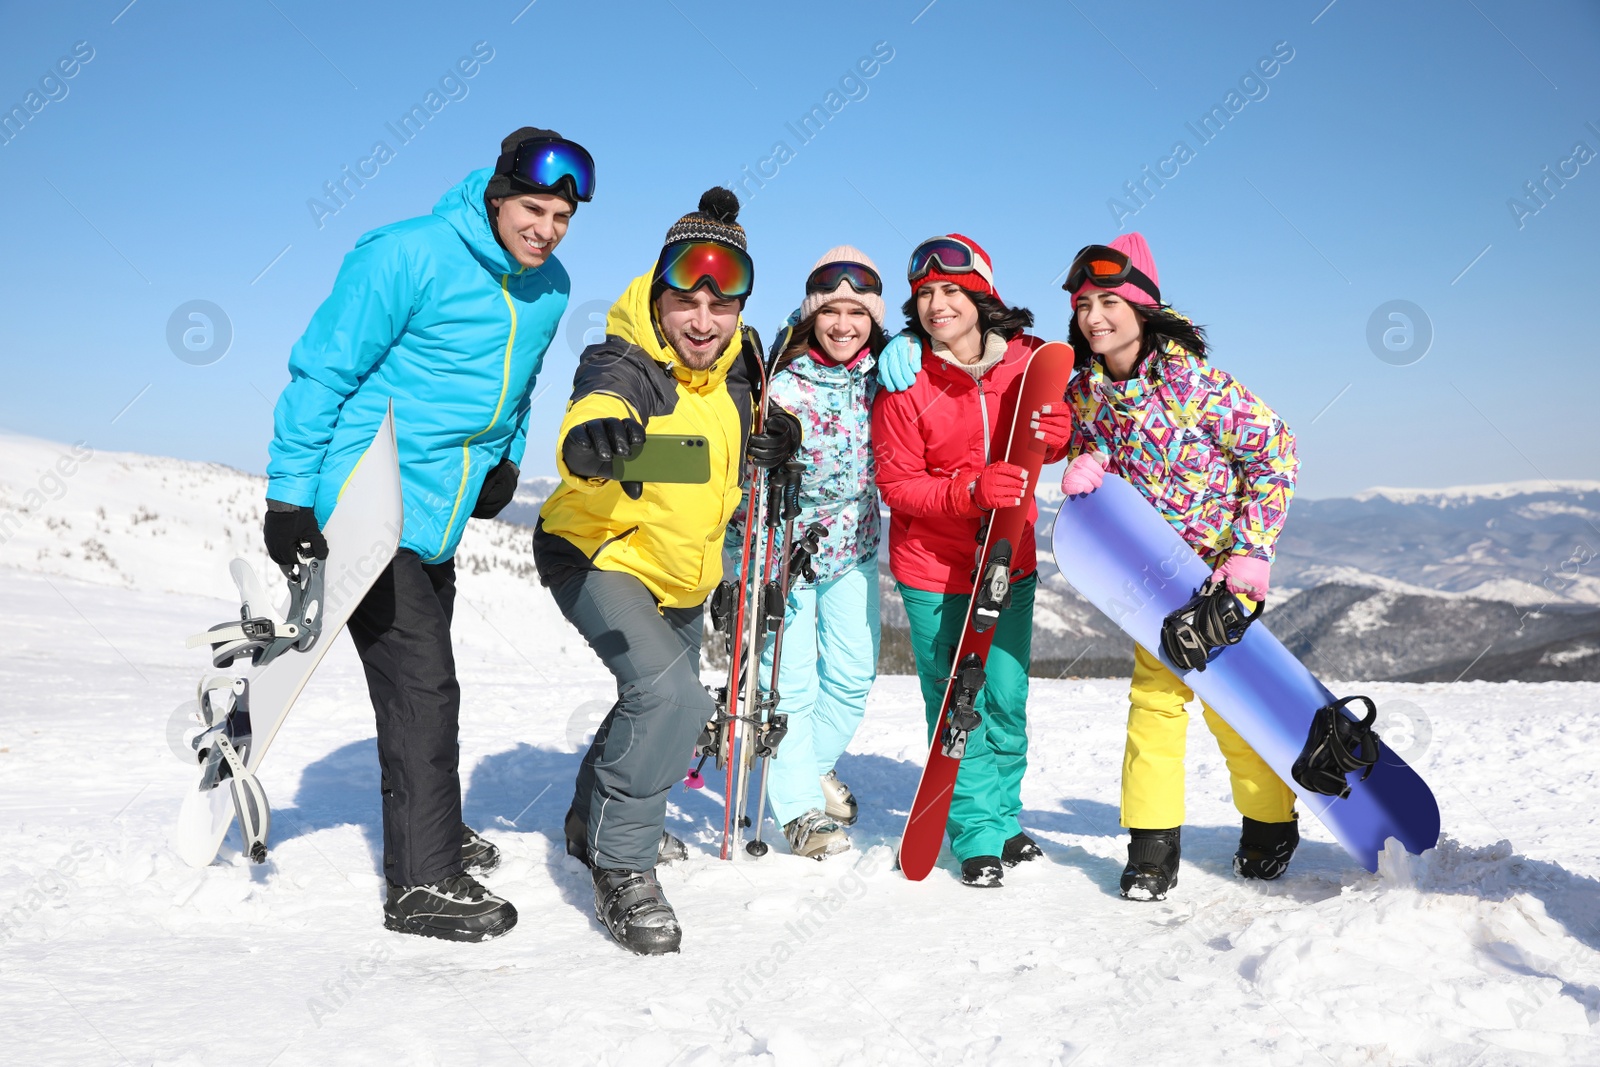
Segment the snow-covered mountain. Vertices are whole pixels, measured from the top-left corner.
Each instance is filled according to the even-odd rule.
[[[1523,483],[1438,490],[1375,489],[1348,499],[1295,501],[1273,576],[1278,590],[1266,617],[1268,626],[1321,674],[1341,678],[1425,680],[1600,680],[1600,482]],[[0,564],[132,589],[231,597],[226,562],[242,555],[263,575],[270,570],[259,540],[265,479],[218,465],[117,453],[0,434]],[[533,570],[529,529],[556,479],[526,478],[500,522],[470,522],[458,559],[467,604],[500,604],[554,619],[554,611]],[[1035,619],[1034,670],[1040,676],[1114,677],[1132,669],[1127,637],[1063,582],[1044,551]],[[885,626],[883,668],[895,674],[913,670],[903,611],[885,565],[880,567]],[[1059,494],[1041,494],[1040,543],[1047,541]]]

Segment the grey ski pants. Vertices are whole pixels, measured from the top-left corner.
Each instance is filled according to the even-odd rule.
[[[586,825],[589,861],[597,868],[643,871],[653,869],[664,825],[668,791],[687,771],[700,730],[714,715],[714,703],[698,679],[704,607],[662,609],[647,588],[633,575],[598,570],[578,571],[551,591],[557,604],[616,678],[618,695],[580,765],[572,808]]]

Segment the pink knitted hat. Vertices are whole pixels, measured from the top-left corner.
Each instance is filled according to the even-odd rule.
[[[1106,245],[1127,255],[1132,265],[1148,277],[1153,285],[1158,287],[1156,292],[1152,293],[1138,285],[1131,279],[1106,291],[1118,296],[1131,303],[1143,305],[1160,304],[1159,278],[1152,254],[1142,234],[1135,231],[1118,236]],[[1081,292],[1099,288],[1087,282],[1071,294],[1074,303]]]
[[[884,328],[886,309],[882,295],[871,293],[859,293],[846,281],[842,280],[832,291],[821,293],[807,293],[800,307],[800,319],[805,320],[828,304],[840,300],[851,300],[864,307],[880,328]],[[811,268],[811,273],[828,264],[843,262],[856,263],[870,268],[881,276],[874,262],[857,248],[846,244],[829,249]]]

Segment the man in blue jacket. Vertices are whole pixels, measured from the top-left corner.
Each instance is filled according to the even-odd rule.
[[[568,301],[570,279],[553,254],[579,204],[594,194],[594,162],[582,147],[548,130],[524,127],[505,139],[495,167],[474,171],[442,197],[430,214],[374,230],[360,238],[290,357],[291,381],[276,403],[264,537],[273,561],[292,566],[298,554],[326,557],[321,527],[393,400],[405,514],[399,551],[349,621],[375,710],[382,781],[386,928],[454,940],[479,941],[499,936],[516,925],[516,909],[472,877],[499,864],[498,850],[462,823],[458,741],[459,693],[450,637],[454,592],[454,554],[468,517],[492,518],[512,499],[526,443],[533,385]]]

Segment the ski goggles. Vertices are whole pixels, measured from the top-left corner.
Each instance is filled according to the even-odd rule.
[[[1087,284],[1103,289],[1111,289],[1126,283],[1131,283],[1154,299],[1156,303],[1160,302],[1159,286],[1133,264],[1128,256],[1120,250],[1103,245],[1089,245],[1080,250],[1069,269],[1062,288],[1070,293],[1075,292]]]
[[[564,139],[541,138],[522,141],[510,155],[509,165],[505,154],[501,156],[496,168],[496,172],[508,174],[522,184],[544,191],[555,192],[578,202],[590,202],[595,189],[595,164],[589,153],[580,145]]]
[[[805,290],[808,295],[834,292],[841,284],[847,284],[858,294],[883,294],[882,280],[875,270],[862,264],[851,262],[839,262],[825,265],[814,270],[807,279]]]
[[[940,236],[923,241],[913,252],[907,267],[908,280],[914,288],[919,281],[929,275],[936,267],[943,274],[977,273],[992,289],[994,282],[992,270],[973,247],[955,238]]]
[[[718,297],[726,299],[744,299],[753,289],[753,264],[747,253],[732,246],[705,239],[688,239],[671,243],[663,248],[655,274],[657,279],[676,291],[688,293],[708,284]]]

